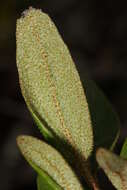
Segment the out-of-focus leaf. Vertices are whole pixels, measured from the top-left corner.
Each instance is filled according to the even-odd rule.
[[[127,161],[124,159],[105,149],[101,148],[100,147],[97,151],[96,156],[97,161],[99,165],[104,171],[106,175],[107,175],[109,179],[115,187],[116,189],[121,190],[127,190]]]
[[[42,132],[48,137],[48,131],[55,133],[55,135],[62,139],[69,144],[86,159],[89,157],[93,149],[93,134],[91,120],[87,102],[79,76],[67,47],[64,43],[57,30],[54,24],[51,20],[48,15],[39,10],[31,8],[29,10],[25,11],[23,16],[17,22],[17,29],[16,33],[17,41],[17,64],[19,75],[20,84],[22,91],[22,93],[29,108],[33,115],[34,113],[34,119],[39,121],[39,127]],[[48,124],[47,128],[42,121],[43,119]],[[45,129],[42,127],[45,126]]]
[[[88,77],[85,77],[84,82],[83,81],[86,96],[88,103],[91,115],[92,123],[93,121],[94,140],[94,144],[95,148],[100,147],[111,148],[112,150],[115,145],[119,136],[120,130],[120,123],[119,119],[117,115],[110,104],[107,99],[102,92],[92,80],[88,79]]]
[[[55,185],[57,184],[64,189],[72,190],[70,189],[77,190],[83,190],[83,188],[74,172],[72,170],[69,166],[68,164],[60,154],[59,152],[49,145],[44,142],[37,139],[33,137],[29,136],[19,136],[17,139],[17,143],[23,155],[29,163],[36,171],[42,178],[46,177],[48,183],[49,181],[52,186],[52,184],[56,186],[54,187],[58,187]],[[48,179],[47,176],[44,175],[46,172],[56,183],[50,182],[52,181]]]
[[[127,159],[127,137],[123,145],[120,155],[122,158]]]

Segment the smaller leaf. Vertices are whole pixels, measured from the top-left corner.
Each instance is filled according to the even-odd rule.
[[[108,149],[113,149],[119,137],[120,131],[120,122],[118,117],[116,113],[108,100],[101,90],[96,84],[95,82],[90,79],[86,76],[85,77],[83,82],[86,95],[90,111],[92,121],[93,125],[94,137],[94,150],[98,147],[104,147]]]
[[[115,187],[116,189],[121,190],[127,190],[127,161],[111,152],[103,148],[99,148],[96,154],[96,158],[99,165],[104,171],[106,175],[107,175],[109,179]]]
[[[74,174],[72,170],[59,152],[49,145],[33,137],[29,136],[19,136],[17,139],[17,143],[23,155],[32,167],[44,178],[44,173],[48,174],[52,179],[64,189],[71,190],[71,189],[76,190],[83,190],[83,189],[75,174]]]
[[[120,156],[125,159],[127,159],[127,138],[126,138],[121,151]]]

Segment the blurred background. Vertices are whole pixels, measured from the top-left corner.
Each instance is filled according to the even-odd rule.
[[[118,151],[123,143],[123,139],[127,136],[127,9],[126,0],[116,1],[118,0],[61,0],[35,0],[19,0],[15,1],[5,0],[6,1],[1,0],[0,3],[0,84],[1,88],[0,93],[0,168],[0,190],[36,190],[36,176],[32,169],[27,164],[21,156],[16,145],[16,137],[20,134],[30,134],[36,136],[40,135],[38,131],[34,126],[33,120],[28,112],[20,91],[18,80],[18,75],[16,67],[15,50],[16,50],[15,39],[16,19],[20,17],[21,13],[30,6],[40,8],[50,15],[69,48],[72,54],[73,59],[74,59],[82,80],[84,77],[84,72],[88,74],[90,78],[94,79],[98,85],[106,95],[119,115],[121,122],[121,135],[117,147]]]

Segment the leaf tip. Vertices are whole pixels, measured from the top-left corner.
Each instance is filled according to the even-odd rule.
[[[32,143],[32,137],[25,135],[21,135],[17,137],[16,140],[18,147],[23,155],[24,157],[26,155],[26,151],[29,151],[27,150],[29,145],[30,145],[30,140]]]

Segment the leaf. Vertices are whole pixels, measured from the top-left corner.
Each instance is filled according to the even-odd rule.
[[[46,178],[43,178],[39,175],[38,174],[37,181],[37,189],[40,190],[57,190],[60,188],[55,187],[49,179],[49,176],[47,180],[47,176]]]
[[[127,159],[127,137],[123,145],[120,155],[122,158]]]
[[[83,190],[83,189],[75,174],[64,159],[60,154],[59,152],[49,145],[33,137],[29,136],[19,136],[17,139],[17,143],[23,155],[29,163],[36,171],[42,177],[48,179],[47,183],[48,181],[52,186],[52,183],[47,176],[44,176],[44,172],[48,174],[58,185],[64,189],[71,190],[71,189],[76,190]]]
[[[40,121],[44,120],[48,125],[47,131],[52,132],[57,136],[71,145],[78,152],[86,159],[90,156],[93,148],[93,136],[91,120],[87,102],[80,79],[68,49],[61,38],[54,24],[51,20],[48,15],[39,10],[31,8],[29,10],[25,11],[24,16],[20,18],[17,22],[16,38],[17,40],[17,64],[19,75],[20,84],[24,98],[30,111],[35,114],[36,118]],[[39,125],[41,131],[43,132],[43,125]],[[48,132],[45,134],[48,135]]]
[[[110,104],[107,99],[102,92],[92,80],[88,79],[88,77],[83,77],[85,78],[83,82],[85,90],[85,92],[89,107],[92,121],[93,125],[94,137],[94,144],[95,149],[100,146],[102,147],[109,148],[113,149],[118,139],[120,131],[120,123],[119,119],[117,115]]]
[[[107,175],[109,179],[115,187],[116,189],[121,190],[126,190],[127,188],[127,161],[111,152],[105,149],[101,148],[99,148],[96,154],[96,158],[99,165],[104,171],[106,175]]]

